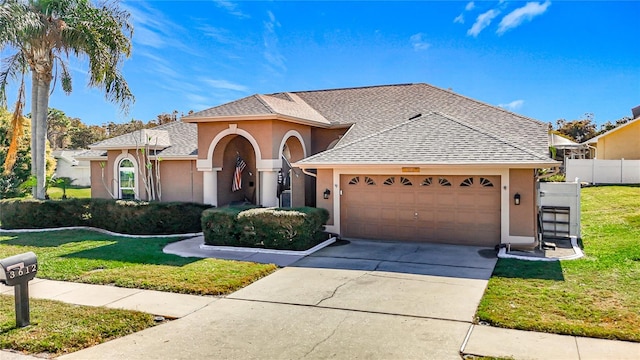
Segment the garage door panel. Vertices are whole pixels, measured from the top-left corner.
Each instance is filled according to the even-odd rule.
[[[355,176],[342,176],[341,183],[343,194],[341,201],[342,232],[345,237],[435,242],[492,246],[500,242],[500,176],[406,176],[388,175],[362,176],[356,185],[349,185],[348,181]],[[369,183],[374,185],[366,185],[365,177]]]

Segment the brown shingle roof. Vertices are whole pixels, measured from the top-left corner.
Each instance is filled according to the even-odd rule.
[[[176,157],[197,155],[197,125],[180,121],[176,121],[149,129],[139,130],[112,138],[90,145],[92,152],[86,154],[97,154],[97,151],[102,151],[108,149],[142,147],[146,139],[149,143],[151,148],[156,150],[155,154],[165,157]]]
[[[427,165],[446,164],[482,164],[537,163],[550,162],[546,156],[539,154],[461,121],[438,113],[432,112],[395,125],[386,129],[355,140],[351,142],[342,142],[332,149],[320,153],[298,162],[306,165],[334,164],[423,164]]]

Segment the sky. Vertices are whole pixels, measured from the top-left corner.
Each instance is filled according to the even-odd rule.
[[[134,30],[132,55],[123,64],[122,70],[137,100],[126,115],[117,106],[107,102],[100,90],[87,88],[87,60],[70,59],[74,88],[72,95],[65,95],[60,88],[54,90],[49,104],[88,124],[122,123],[134,119],[148,121],[163,113],[197,111],[256,94],[408,83],[428,83],[545,122],[579,119],[592,112],[597,125],[631,115],[631,108],[640,105],[640,29],[637,25],[640,14],[640,1],[331,1],[170,1],[124,0],[120,5],[130,12]]]

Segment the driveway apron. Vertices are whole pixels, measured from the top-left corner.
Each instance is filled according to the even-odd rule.
[[[224,358],[229,359],[375,358],[386,359],[460,359],[459,352],[496,261],[494,249],[462,246],[354,240],[347,244],[328,247],[270,275],[186,317],[122,338],[62,357],[66,359],[103,359],[120,357],[131,359],[163,358],[170,359]]]

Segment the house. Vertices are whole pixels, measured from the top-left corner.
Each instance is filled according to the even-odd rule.
[[[325,208],[332,214],[326,229],[347,238],[387,239],[492,246],[502,243],[533,245],[537,237],[536,170],[560,165],[549,157],[548,125],[544,123],[426,84],[401,84],[327,90],[257,94],[192,114],[178,122],[110,139],[93,145],[85,156],[92,164],[92,197],[146,197],[138,171],[141,166],[136,151],[147,138],[152,145],[151,159],[163,159],[155,164],[161,175],[162,201],[197,201],[218,206],[246,202],[266,206],[315,206]]]
[[[622,159],[629,160],[640,160],[640,105],[632,110],[633,116],[633,120],[591,139],[584,143],[595,149],[595,158],[602,160],[618,160]]]
[[[67,177],[73,180],[73,185],[85,187],[91,186],[90,171],[90,166],[89,161],[76,159],[77,155],[85,152],[85,150],[56,150],[51,153],[56,160],[55,178]]]

